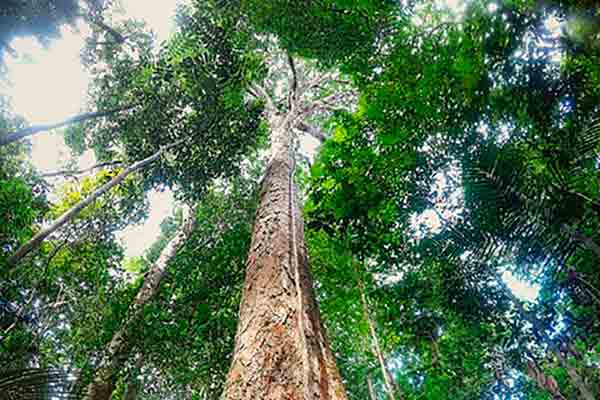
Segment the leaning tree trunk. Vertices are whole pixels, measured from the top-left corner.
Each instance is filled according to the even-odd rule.
[[[253,230],[251,248],[248,256],[245,282],[239,314],[238,330],[232,364],[226,381],[222,399],[227,400],[346,400],[346,394],[322,325],[314,292],[304,239],[303,220],[298,206],[296,188],[293,180],[294,160],[290,123],[279,120],[272,127],[271,159],[263,180],[260,201]]]
[[[185,242],[193,230],[195,215],[184,208],[184,217],[181,230],[165,247],[156,261],[145,275],[143,284],[129,308],[127,318],[113,335],[106,352],[95,372],[94,378],[86,390],[87,394],[86,400],[108,400],[115,388],[115,379],[117,374],[123,367],[134,344],[132,340],[132,330],[142,318],[144,306],[157,294],[162,280],[166,272],[168,264],[171,259]]]
[[[367,376],[367,382],[369,395],[369,399],[372,400],[377,400],[377,398],[376,394],[372,380],[370,376]]]
[[[32,251],[38,248],[44,241],[44,240],[70,221],[75,217],[84,209],[95,201],[111,189],[119,184],[123,181],[131,174],[144,168],[159,159],[166,150],[183,143],[186,139],[183,139],[162,148],[154,154],[146,158],[128,166],[108,182],[97,189],[85,199],[75,205],[64,213],[50,225],[39,232],[23,245],[12,255],[7,259],[7,263],[11,266],[15,266],[21,262],[24,257]]]
[[[402,393],[398,390],[390,373],[387,367],[376,330],[375,322],[372,317],[369,308],[363,281],[359,278],[358,286],[359,286],[361,302],[363,309],[364,317],[368,325],[371,341],[371,348],[374,355],[377,359],[379,364],[387,394],[390,400],[396,400],[403,397]],[[399,398],[397,392],[398,392],[400,396]]]

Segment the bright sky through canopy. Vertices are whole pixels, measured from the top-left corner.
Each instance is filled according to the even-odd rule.
[[[18,53],[16,58],[7,56],[5,60],[8,72],[7,77],[8,82],[0,82],[0,92],[10,97],[13,112],[24,117],[29,124],[40,124],[60,121],[86,110],[86,94],[90,79],[89,74],[84,70],[80,58],[80,53],[89,32],[88,26],[79,20],[76,29],[65,26],[61,28],[61,37],[51,42],[49,48],[44,48],[33,37],[17,38],[11,43]],[[149,217],[142,226],[133,226],[126,229],[119,235],[125,244],[127,256],[139,256],[158,237],[160,223],[171,211],[173,204],[173,196],[170,191],[163,192],[151,192],[149,196],[150,204]],[[177,0],[122,0],[124,14],[123,18],[133,18],[145,21],[156,35],[158,44],[166,40],[173,29]],[[32,137],[32,162],[35,167],[44,172],[61,170],[70,157],[70,153],[63,140],[61,135],[46,132]],[[95,161],[91,152],[87,152],[79,161],[79,167],[84,168],[91,166]]]

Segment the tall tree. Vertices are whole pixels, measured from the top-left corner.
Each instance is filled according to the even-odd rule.
[[[290,69],[286,104],[280,113],[270,97],[267,117],[271,133],[270,158],[263,178],[259,204],[254,225],[239,316],[238,329],[232,364],[222,397],[229,400],[258,398],[265,399],[297,398],[310,399],[346,399],[346,394],[321,322],[304,241],[304,228],[294,176],[296,162],[294,129],[302,118],[306,116],[306,108],[302,102],[308,82],[298,80],[298,72],[293,59],[288,55]],[[263,88],[258,88],[259,93],[267,93]]]
[[[170,261],[192,232],[195,219],[193,212],[187,210],[183,218],[181,230],[163,249],[159,257],[148,271],[144,278],[144,282],[131,305],[126,319],[110,340],[106,354],[97,368],[93,381],[87,389],[87,395],[90,400],[108,400],[114,389],[116,372],[120,370],[132,347],[132,331],[143,316],[144,307],[157,293]]]

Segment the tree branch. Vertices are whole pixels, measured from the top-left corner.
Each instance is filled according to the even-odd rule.
[[[261,97],[265,100],[267,108],[270,109],[268,110],[276,113],[277,109],[273,100],[273,99],[268,93],[265,88],[260,85],[256,84],[252,84],[250,88],[251,92],[255,92],[253,95],[258,98]],[[258,94],[258,96],[255,95]]]
[[[85,208],[111,189],[119,184],[128,176],[132,173],[143,168],[159,159],[164,152],[169,149],[179,145],[188,139],[189,136],[162,148],[152,155],[129,166],[108,182],[97,189],[93,193],[64,213],[49,226],[43,229],[31,238],[28,242],[23,245],[11,256],[7,260],[8,265],[15,266],[30,252],[40,246],[46,238],[71,220]]]
[[[113,161],[109,162],[99,163],[88,168],[77,170],[65,170],[46,173],[41,174],[40,176],[45,178],[61,176],[71,176],[84,174],[92,171],[96,169],[110,166],[121,165],[124,163],[121,161]]]
[[[107,110],[86,113],[74,116],[57,123],[40,125],[36,125],[9,133],[0,136],[0,146],[4,146],[37,133],[61,127],[75,123],[108,116],[120,112],[133,109],[136,105],[131,105]]]
[[[104,23],[101,19],[97,18],[93,18],[92,17],[91,22],[99,27],[108,33],[114,39],[116,43],[121,44],[125,43],[125,42],[127,38],[113,28]]]
[[[292,57],[288,51],[287,56],[287,60],[290,67],[292,74],[292,82],[291,87],[288,98],[288,105],[290,110],[292,110],[298,97],[298,80],[296,68],[294,61]]]
[[[318,140],[322,143],[327,139],[327,137],[319,128],[301,121],[297,124],[297,128],[303,132],[310,135],[311,136]]]

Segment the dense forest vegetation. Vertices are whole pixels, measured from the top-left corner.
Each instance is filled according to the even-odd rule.
[[[116,19],[117,0],[3,0],[0,4],[0,53],[4,58],[17,52],[11,40],[29,35],[46,44],[60,39],[60,27],[82,21],[91,27],[80,60],[92,77],[82,114],[44,126],[14,114],[7,96],[0,95],[0,400],[83,398],[93,400],[215,399],[232,400],[408,400],[599,399],[600,391],[600,8],[594,0],[191,0],[177,6],[177,31],[161,44],[140,21]],[[167,189],[175,193],[177,208],[161,225],[161,235],[141,257],[127,258],[117,233],[147,217],[149,191]],[[74,159],[92,149],[97,163],[93,168],[41,172],[32,165],[30,139],[37,135],[61,135]],[[529,300],[516,295],[504,278],[508,275],[539,290]]]

